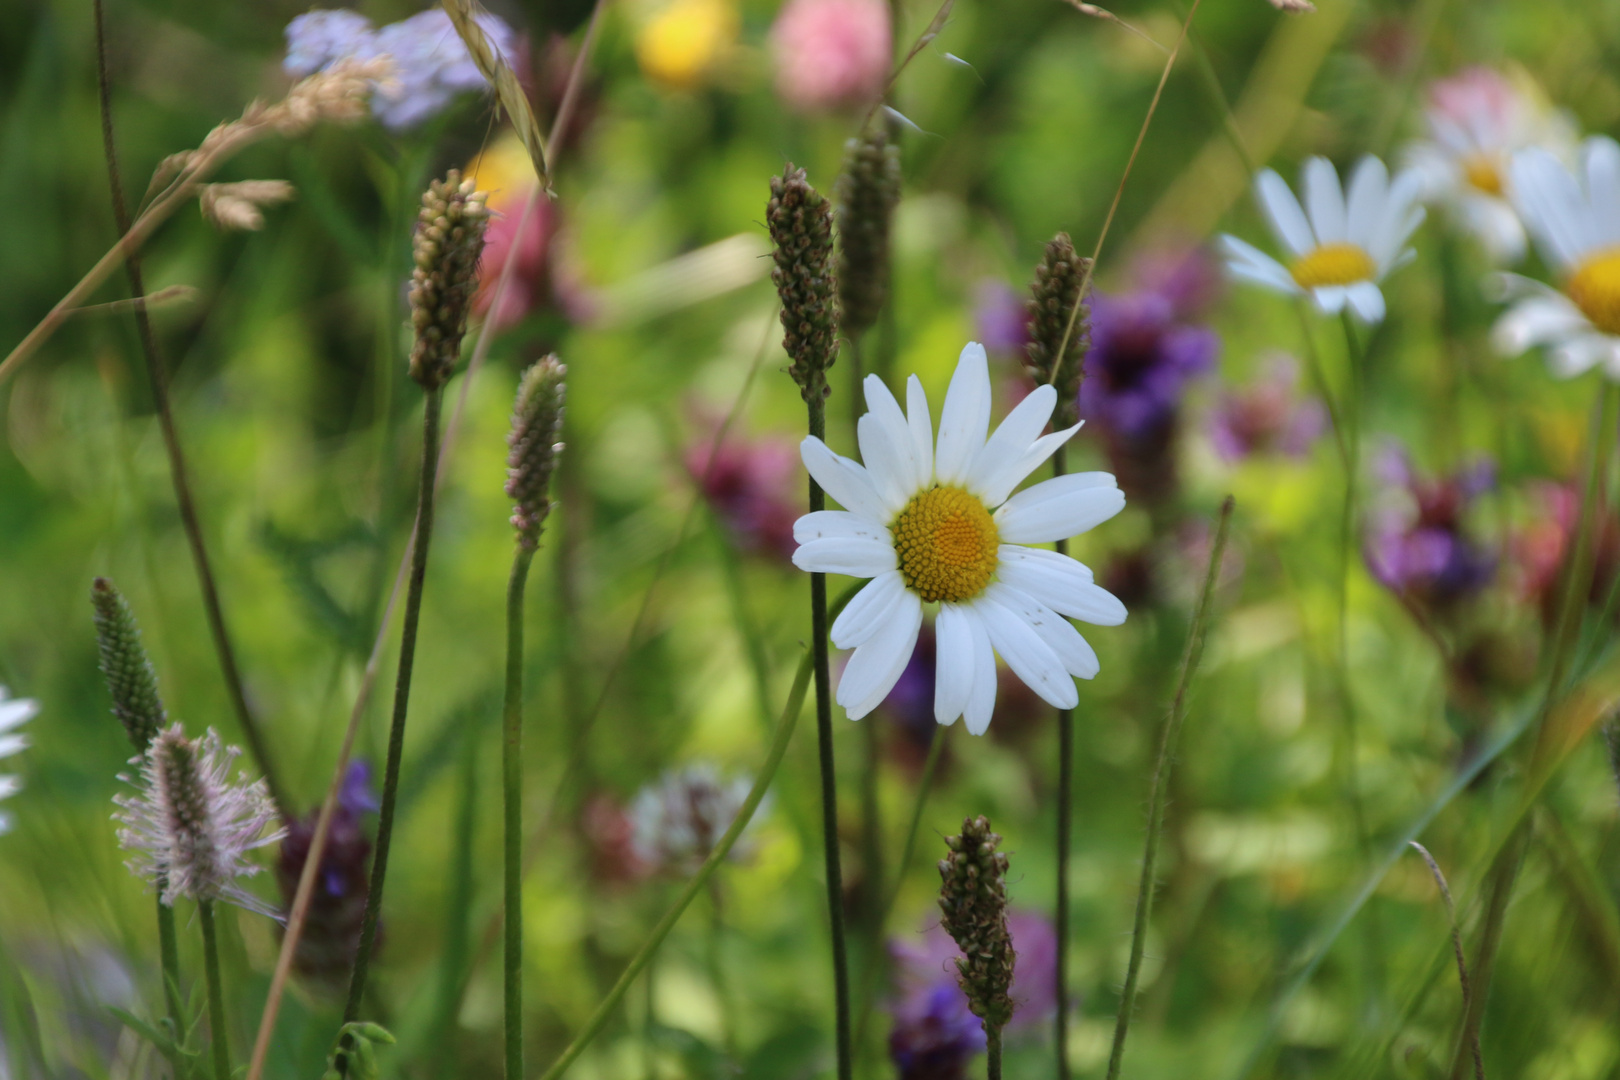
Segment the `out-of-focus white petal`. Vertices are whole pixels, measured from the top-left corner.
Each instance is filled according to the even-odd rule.
[[[1375,231],[1383,217],[1388,185],[1388,171],[1383,162],[1375,156],[1369,155],[1362,158],[1352,173],[1347,194],[1347,217],[1346,232],[1349,241],[1369,251]]]
[[[1278,262],[1242,240],[1224,233],[1220,238],[1220,242],[1228,257],[1227,269],[1233,276],[1292,295],[1297,295],[1302,291],[1286,268]]]
[[[1324,157],[1317,156],[1306,160],[1301,171],[1301,185],[1310,223],[1319,244],[1341,243],[1346,240],[1346,206],[1338,175],[1333,165]]]
[[[1320,286],[1310,290],[1313,301],[1319,310],[1325,314],[1336,314],[1342,311],[1348,296],[1348,289],[1344,286]]]
[[[1255,180],[1258,203],[1281,245],[1294,256],[1301,256],[1313,250],[1317,245],[1305,215],[1285,181],[1274,170],[1266,169],[1260,172]]]
[[[1373,324],[1381,322],[1385,315],[1385,304],[1383,295],[1378,285],[1370,281],[1365,281],[1349,286],[1346,293],[1347,301],[1354,312],[1364,323]]]

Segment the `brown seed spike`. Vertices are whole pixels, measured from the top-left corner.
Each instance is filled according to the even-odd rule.
[[[458,359],[477,275],[489,213],[484,192],[476,191],[472,180],[463,181],[459,172],[452,169],[443,181],[434,180],[423,197],[413,249],[414,261],[410,298],[415,339],[410,360],[410,375],[427,391],[437,390],[447,382]]]
[[[1074,317],[1074,328],[1063,345],[1070,318],[1080,295],[1080,286],[1091,265],[1091,260],[1077,255],[1068,234],[1059,232],[1047,245],[1031,286],[1031,299],[1026,307],[1028,336],[1025,370],[1037,385],[1051,383],[1059,394],[1053,420],[1054,427],[1067,428],[1075,422],[1085,354],[1089,345],[1089,300]]]
[[[875,323],[887,297],[890,254],[890,221],[901,187],[899,147],[890,142],[885,126],[874,123],[865,133],[846,142],[845,166],[836,186],[837,203],[836,219],[839,239],[838,284],[843,332],[855,340]]]
[[[998,1032],[1012,1016],[1014,1006],[1009,994],[1016,958],[1006,920],[1007,900],[1004,880],[1008,869],[1008,857],[995,850],[1002,837],[992,832],[986,816],[964,820],[961,834],[945,838],[950,853],[939,864],[942,881],[939,903],[942,913],[941,924],[953,938],[963,955],[957,962],[959,984],[967,996],[971,1011],[980,1018],[988,1034]]]
[[[788,165],[782,176],[771,179],[771,197],[767,206],[767,223],[774,245],[774,268],[771,275],[781,298],[785,350],[791,361],[790,372],[806,401],[828,396],[825,373],[836,356],[839,317],[832,274],[832,207],[808,182],[804,170]]]

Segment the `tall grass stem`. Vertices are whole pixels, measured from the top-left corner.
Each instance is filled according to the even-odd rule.
[[[520,544],[514,557],[507,594],[507,648],[503,716],[503,838],[505,945],[504,957],[505,1055],[507,1080],[520,1080],[523,1076],[523,1028],[522,813],[522,760],[524,613],[525,588],[535,549]]]
[[[200,900],[198,906],[199,921],[204,948],[205,974],[212,1056],[216,1080],[231,1080],[228,1043],[228,1030],[226,1022],[213,902],[209,900]]]

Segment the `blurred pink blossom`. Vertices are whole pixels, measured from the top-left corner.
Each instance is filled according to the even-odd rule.
[[[882,93],[891,63],[892,42],[888,8],[881,0],[787,0],[770,33],[777,69],[777,89],[785,101],[796,109],[813,112],[872,103]]]
[[[790,563],[796,544],[793,535],[793,524],[801,512],[798,448],[791,440],[763,438],[754,440],[729,435],[716,449],[713,430],[703,432],[685,451],[685,467],[741,552],[771,555]]]

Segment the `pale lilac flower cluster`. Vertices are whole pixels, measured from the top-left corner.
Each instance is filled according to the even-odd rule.
[[[1373,577],[1396,594],[1429,607],[1443,607],[1475,595],[1491,581],[1498,565],[1495,553],[1473,537],[1466,520],[1474,500],[1495,486],[1495,469],[1489,461],[1477,463],[1449,476],[1429,477],[1414,470],[1403,451],[1395,449],[1386,454],[1378,469],[1386,485],[1384,504],[1375,514],[1365,547],[1365,558]]]
[[[28,742],[26,737],[16,733],[15,729],[38,714],[38,703],[30,699],[11,699],[6,687],[0,685],[0,760],[9,757],[26,749]],[[13,775],[0,774],[0,801],[18,792],[22,786],[21,780]],[[0,835],[10,830],[10,819],[6,814],[0,814]]]
[[[705,860],[738,815],[753,785],[752,779],[744,775],[725,780],[711,763],[702,762],[671,770],[641,790],[631,806],[632,846],[636,858],[650,867],[671,872],[690,872]],[[748,854],[740,839],[731,852],[731,858],[742,858]]]
[[[1230,463],[1254,456],[1272,454],[1301,458],[1327,429],[1328,416],[1320,399],[1300,392],[1297,364],[1287,355],[1277,355],[1265,365],[1261,377],[1248,385],[1223,391],[1210,417],[1209,435],[1217,454]]]
[[[230,781],[231,768],[242,750],[226,746],[212,728],[200,740],[187,739],[180,724],[162,731],[145,754],[130,761],[140,766],[140,777],[120,776],[139,789],[134,796],[116,796],[119,845],[132,856],[126,864],[132,872],[162,888],[161,900],[171,907],[180,896],[199,901],[225,900],[249,910],[276,918],[275,910],[237,884],[240,879],[259,873],[262,868],[246,858],[250,851],[281,840],[287,832],[277,826],[279,816],[264,781]]]
[[[347,9],[315,10],[294,18],[285,29],[288,50],[282,68],[293,77],[304,77],[345,58],[391,57],[395,66],[391,83],[378,87],[372,96],[373,112],[384,126],[396,132],[411,129],[443,110],[459,92],[485,89],[486,82],[443,9],[435,7],[376,30],[367,18]],[[485,13],[476,19],[494,48],[510,64],[516,57],[516,35],[499,17]]]

